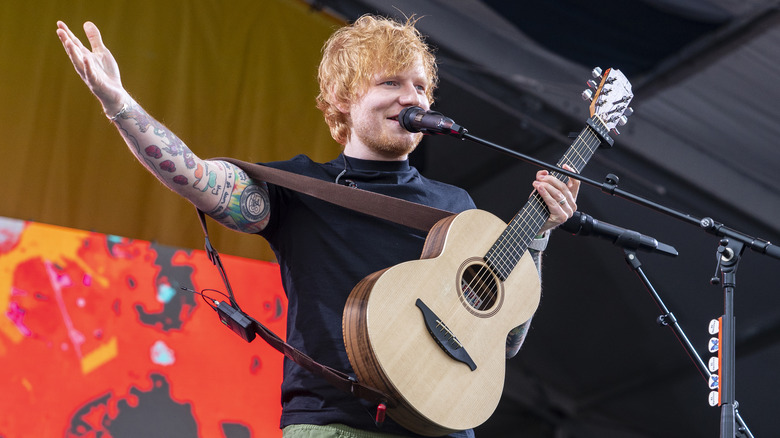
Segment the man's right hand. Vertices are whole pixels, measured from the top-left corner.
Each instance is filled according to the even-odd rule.
[[[103,43],[99,30],[93,23],[89,22],[84,23],[84,30],[91,46],[91,50],[85,47],[63,21],[57,21],[57,34],[76,71],[92,92],[100,101],[107,116],[111,117],[117,114],[122,108],[124,104],[128,104],[131,99],[122,86],[118,66],[113,56]]]

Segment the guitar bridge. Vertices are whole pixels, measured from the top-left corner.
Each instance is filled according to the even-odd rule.
[[[415,304],[421,311],[423,315],[427,330],[442,350],[452,358],[469,366],[473,372],[477,367],[459,340],[446,325],[422,300],[418,298]]]

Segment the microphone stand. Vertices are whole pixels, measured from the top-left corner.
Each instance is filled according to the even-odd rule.
[[[624,248],[627,263],[640,279],[662,313],[656,320],[659,325],[670,327],[677,338],[708,384],[712,376],[709,369],[693,346],[673,314],[667,307],[642,269],[640,261],[634,249]],[[727,384],[731,385],[731,390],[727,392],[726,382],[721,381],[721,411],[721,436],[736,436],[736,432],[740,432],[745,438],[755,438],[738,411],[738,404],[733,398],[733,379]],[[727,309],[720,330],[725,334],[727,330],[733,330],[733,324],[727,323],[730,319],[728,314],[731,312]],[[733,349],[733,342],[730,346],[726,346],[726,339],[733,339],[733,336],[722,336],[723,341],[719,347],[722,355],[729,348]],[[724,378],[728,374],[724,372],[727,365],[724,357],[721,373]],[[739,427],[735,429],[734,420],[738,423]],[[724,401],[728,397],[728,404]],[[724,262],[720,262],[722,267]]]
[[[723,224],[719,223],[708,217],[702,218],[696,218],[692,216],[667,207],[618,188],[619,178],[613,174],[607,174],[604,184],[570,171],[485,140],[465,132],[461,134],[453,134],[456,138],[466,139],[498,151],[515,158],[548,170],[558,172],[592,186],[598,187],[605,193],[625,199],[683,221],[700,227],[705,231],[720,237],[736,240],[751,249],[762,254],[767,255],[780,260],[780,247],[765,240],[753,237],[727,227]]]
[[[724,312],[722,332],[722,365],[720,386],[721,390],[721,424],[720,428],[721,438],[735,438],[736,429],[735,420],[738,416],[734,399],[735,362],[733,304],[736,280],[736,267],[745,247],[780,260],[780,248],[765,240],[756,238],[730,228],[708,217],[699,219],[622,190],[618,188],[619,177],[609,173],[602,184],[572,172],[469,134],[467,130],[459,126],[460,130],[449,132],[432,132],[448,134],[461,139],[466,139],[551,171],[558,172],[592,186],[598,187],[605,193],[623,198],[687,223],[697,226],[707,232],[721,238],[718,251],[721,256],[719,265],[723,276],[724,304]],[[600,136],[603,140],[612,141],[609,137]]]
[[[736,271],[745,246],[740,242],[733,242],[728,239],[723,239],[719,242],[718,253],[718,261],[722,279],[721,281],[724,295],[724,313],[721,326],[721,364],[722,368],[720,386],[721,408],[721,421],[720,428],[721,436],[735,436],[735,428],[734,419],[738,414],[736,410],[738,405],[735,399],[734,369],[735,365],[735,332],[734,309],[734,296],[736,280]]]

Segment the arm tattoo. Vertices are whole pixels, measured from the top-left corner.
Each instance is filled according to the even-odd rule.
[[[516,328],[511,329],[506,339],[505,355],[507,359],[514,357],[519,351],[525,339],[532,320],[530,319]],[[541,252],[534,250],[529,251],[536,266],[541,279]]]
[[[180,173],[171,178],[161,172],[173,173],[177,170],[175,164],[170,158],[180,156],[185,168],[191,170],[196,167],[194,155],[190,149],[172,132],[152,117],[138,104],[134,103],[114,121],[121,134],[132,147],[134,153],[156,176],[162,180],[172,179],[178,185],[188,185],[187,176]],[[141,136],[131,132],[132,125],[127,127],[124,125],[127,120],[132,120],[139,134],[145,134],[149,131],[157,138],[161,145],[145,143],[151,143],[148,139],[144,142]]]
[[[265,227],[270,217],[270,208],[267,184],[253,181],[238,167],[222,161],[205,161],[197,158],[187,146],[175,134],[149,115],[137,103],[133,103],[129,108],[122,112],[114,122],[133,153],[146,168],[168,187],[189,200],[216,220],[232,229],[249,233],[257,233]]]
[[[262,230],[267,224],[270,217],[270,201],[267,186],[264,182],[258,183],[250,179],[245,172],[236,166],[222,162],[217,162],[220,166],[227,166],[227,174],[232,176],[233,182],[232,189],[227,189],[222,193],[217,206],[208,214],[230,228],[249,233],[256,233]]]
[[[526,337],[531,321],[530,318],[528,321],[513,329],[509,333],[506,339],[506,344],[505,351],[507,359],[514,357],[520,349]]]

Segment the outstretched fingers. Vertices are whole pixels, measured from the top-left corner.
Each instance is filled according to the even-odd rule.
[[[105,46],[103,43],[101,35],[99,30],[95,24],[88,21],[84,23],[83,27],[88,40],[89,41],[93,52],[101,50],[105,50]]]
[[[83,77],[84,67],[83,59],[88,51],[77,37],[71,31],[64,22],[58,20],[57,25],[58,27],[57,34],[66,52],[78,73]]]
[[[89,21],[84,24],[84,31],[91,48],[87,48],[81,41],[68,27],[63,21],[57,21],[57,34],[63,45],[77,73],[90,90],[102,103],[105,111],[116,113],[121,107],[126,96],[126,92],[122,88],[118,65],[110,52],[103,43],[101,35],[96,25]]]
[[[79,51],[87,51],[88,49],[82,44],[80,40],[69,28],[63,21],[57,21],[58,28],[57,33],[64,45],[68,42],[72,43],[75,49]]]

